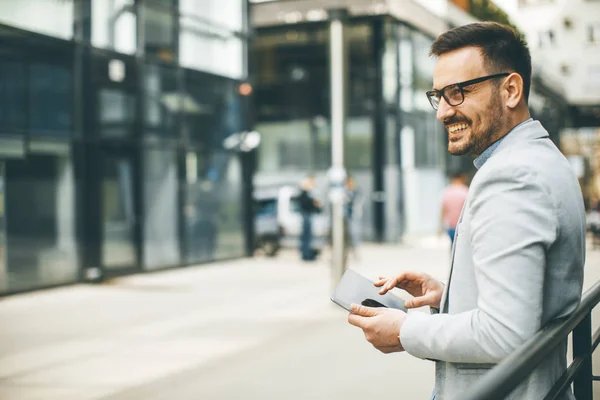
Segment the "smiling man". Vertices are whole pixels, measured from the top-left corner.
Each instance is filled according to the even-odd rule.
[[[396,286],[415,296],[405,303],[407,308],[430,306],[433,313],[410,312],[353,305],[348,321],[363,330],[368,341],[384,353],[405,351],[414,356],[436,362],[435,400],[460,399],[465,390],[496,364],[524,343],[549,322],[568,315],[580,303],[585,256],[585,218],[583,201],[578,181],[568,162],[549,138],[548,133],[539,122],[531,119],[527,103],[531,79],[531,58],[526,44],[512,29],[496,23],[484,22],[458,27],[439,36],[431,47],[431,55],[438,57],[434,73],[433,89],[426,95],[448,133],[448,151],[454,155],[473,154],[478,171],[474,177],[457,227],[450,271],[446,285],[421,272],[403,272],[392,278],[381,278],[376,284],[384,293]],[[510,399],[542,399],[566,368],[566,338],[524,381],[511,395]],[[574,399],[570,389],[560,399]]]

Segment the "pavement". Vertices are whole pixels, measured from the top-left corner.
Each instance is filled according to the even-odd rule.
[[[329,301],[331,286],[330,254],[326,252],[314,263],[302,263],[295,251],[284,251],[275,258],[257,257],[124,277],[99,285],[81,284],[0,298],[0,400],[55,400],[264,399],[336,399],[355,400],[369,398],[428,399],[433,385],[433,364],[404,354],[383,355],[369,346],[360,330],[347,324],[347,313]],[[448,242],[437,238],[420,238],[398,245],[362,245],[358,255],[350,256],[350,266],[371,278],[396,273],[402,269],[423,270],[441,279],[446,278],[449,255]],[[600,279],[600,251],[588,251],[585,287]],[[594,328],[600,324],[595,317]]]

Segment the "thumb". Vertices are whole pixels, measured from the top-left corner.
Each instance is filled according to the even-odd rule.
[[[377,315],[381,313],[382,312],[378,308],[370,307],[365,306],[356,304],[352,304],[351,307],[351,312],[357,315],[363,316],[366,317],[372,317]]]
[[[430,305],[433,304],[433,300],[434,296],[432,293],[428,293],[428,294],[410,299],[405,301],[405,307],[408,308],[417,308]]]

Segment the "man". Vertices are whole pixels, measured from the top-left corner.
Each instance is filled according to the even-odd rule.
[[[451,245],[453,245],[456,227],[465,201],[469,190],[461,173],[454,173],[451,178],[451,182],[444,192],[442,198],[441,216],[443,229],[444,227],[450,239]]]
[[[309,176],[302,182],[301,189],[301,193],[299,197],[299,206],[302,217],[302,228],[300,240],[300,247],[301,257],[303,261],[311,261],[315,260],[315,253],[312,248],[312,215],[319,210],[319,203],[313,198],[311,193],[315,186],[315,181],[313,176]]]
[[[472,154],[479,155],[474,163],[478,170],[471,183],[468,196],[457,229],[447,286],[423,273],[402,273],[391,279],[383,278],[374,284],[384,293],[397,285],[416,297],[406,302],[407,308],[430,306],[433,313],[413,312],[406,314],[399,310],[372,308],[354,305],[348,318],[350,323],[363,329],[367,340],[384,353],[406,351],[415,357],[436,361],[435,400],[460,399],[462,393],[491,368],[524,343],[550,321],[570,314],[580,302],[585,254],[585,218],[583,200],[578,182],[568,162],[551,141],[540,123],[530,118],[527,102],[531,79],[531,60],[527,46],[511,28],[494,23],[484,22],[458,27],[439,36],[433,44],[430,53],[438,58],[434,72],[433,90],[426,93],[439,119],[446,127],[449,140],[448,150],[452,155]],[[541,362],[511,395],[509,399],[538,399],[543,397],[566,369],[566,339]],[[574,399],[570,391],[560,399]]]

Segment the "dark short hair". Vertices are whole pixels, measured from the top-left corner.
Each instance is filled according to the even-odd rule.
[[[531,56],[527,44],[522,36],[511,27],[494,22],[477,22],[454,28],[440,35],[431,46],[430,55],[438,57],[446,53],[466,47],[472,46],[480,48],[489,73],[516,72],[522,77],[524,86],[524,100],[528,102],[531,83]]]

